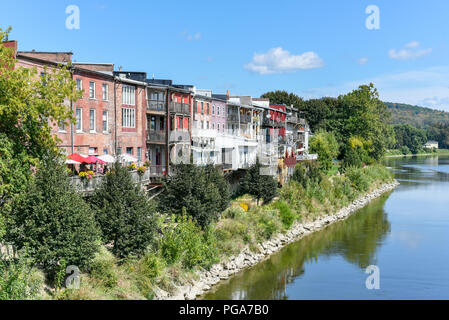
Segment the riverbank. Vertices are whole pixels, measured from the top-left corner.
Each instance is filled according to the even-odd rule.
[[[389,154],[385,155],[385,158],[395,158],[406,157],[425,156],[445,155],[449,155],[449,149],[439,149],[435,152],[431,153],[426,153],[408,154],[405,155],[399,152],[399,150],[395,150],[397,151],[398,154],[395,154],[396,152],[391,152],[391,154]]]
[[[392,182],[386,183],[372,191],[358,198],[348,205],[341,209],[336,213],[319,216],[312,221],[296,222],[285,234],[281,233],[277,234],[268,240],[258,244],[257,248],[259,252],[253,252],[247,246],[242,250],[240,254],[232,256],[219,263],[212,266],[209,271],[205,270],[196,272],[196,279],[190,283],[179,287],[172,293],[167,292],[158,288],[154,288],[154,299],[165,300],[171,299],[174,300],[195,299],[209,291],[214,286],[227,279],[233,275],[266,259],[271,255],[290,243],[298,240],[302,237],[314,232],[322,229],[329,225],[346,218],[379,196],[396,188],[400,184],[395,180]]]

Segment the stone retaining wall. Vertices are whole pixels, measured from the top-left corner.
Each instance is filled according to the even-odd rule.
[[[201,271],[197,272],[198,278],[193,284],[187,284],[177,288],[173,295],[156,287],[155,292],[155,300],[192,300],[208,291],[213,286],[246,268],[254,265],[266,259],[272,254],[278,251],[289,243],[296,241],[300,238],[313,232],[322,229],[331,224],[344,219],[359,209],[365,206],[372,200],[397,187],[400,183],[396,181],[386,184],[375,190],[355,200],[348,206],[334,214],[318,217],[315,221],[302,223],[298,222],[292,226],[292,228],[284,234],[280,233],[276,235],[269,240],[259,244],[259,253],[255,253],[246,248],[237,256],[233,256],[220,263],[213,265],[209,271]]]

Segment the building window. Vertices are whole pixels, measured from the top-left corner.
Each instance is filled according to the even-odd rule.
[[[95,147],[89,147],[89,155],[96,155],[97,153],[97,148]]]
[[[207,108],[207,113],[205,114],[209,115],[210,111],[210,104],[208,103],[206,104]]]
[[[109,89],[108,91],[109,87],[107,83],[106,85],[105,82],[102,86],[102,93],[103,97],[102,97],[104,101],[108,101],[109,99]]]
[[[221,107],[217,106],[217,116],[221,115],[220,114],[220,108]]]
[[[137,150],[137,157],[138,161],[141,161],[142,148],[140,147],[138,147]]]
[[[103,111],[102,119],[103,131],[104,132],[108,132],[108,111]]]
[[[207,121],[206,124],[206,129],[209,129],[209,121]]]
[[[123,85],[122,90],[122,104],[135,106],[135,86]]]
[[[204,102],[201,102],[201,114],[204,114]]]
[[[121,155],[122,153],[122,148],[118,147],[116,153],[118,154],[116,155]]]
[[[96,114],[95,109],[90,109],[89,124],[90,130],[91,132],[95,132],[96,128],[95,123],[96,118]]]
[[[89,98],[91,99],[95,99],[95,82],[91,81],[89,83]]]
[[[213,122],[212,127],[212,129],[215,129],[215,124]]]
[[[133,147],[127,147],[126,149],[126,153],[130,155],[133,155]]]
[[[108,155],[108,150],[109,149],[105,148],[104,147],[103,152],[104,155]]]
[[[76,130],[79,132],[83,131],[82,130],[82,109],[80,108],[76,108]]]
[[[159,128],[161,131],[164,130],[165,124],[164,117],[160,117],[160,128]]]
[[[122,127],[129,128],[135,128],[135,109],[131,108],[122,108]]]
[[[215,106],[212,106],[212,115],[215,115]]]
[[[155,116],[151,116],[150,125],[150,130],[152,131],[156,130],[156,120]]]
[[[82,89],[82,79],[77,78],[76,81],[76,87],[78,91],[81,91]]]

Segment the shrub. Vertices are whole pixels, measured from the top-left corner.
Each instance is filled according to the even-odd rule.
[[[180,164],[175,167],[174,171],[175,173],[173,177],[164,183],[164,192],[160,199],[160,211],[167,211],[171,214],[182,216],[182,211],[184,207],[192,218],[205,230],[210,223],[217,220],[223,210],[228,206],[230,199],[229,186],[223,175],[214,168],[209,166],[205,168],[189,164]]]
[[[332,159],[336,158],[339,152],[339,146],[337,141],[333,133],[324,131],[320,131],[314,135],[310,141],[309,148],[310,148],[310,152],[318,154],[318,158],[320,170],[324,173],[327,173],[330,169],[332,165]]]
[[[97,281],[102,286],[111,288],[117,285],[118,277],[115,268],[115,260],[111,253],[103,246],[101,248],[93,260],[92,265],[90,269],[90,273],[91,277]]]
[[[279,210],[280,218],[285,228],[290,228],[297,217],[295,213],[285,201],[279,200],[281,201],[276,201],[273,205],[275,208]]]
[[[142,256],[152,241],[156,226],[155,222],[154,213],[156,210],[154,205],[148,198],[139,185],[134,183],[128,170],[124,168],[117,162],[109,174],[105,176],[105,179],[101,186],[96,190],[90,200],[92,206],[97,212],[96,216],[102,232],[103,240],[106,244],[112,243],[112,250],[113,254],[120,258],[125,258],[133,256]]]
[[[35,262],[43,266],[45,270],[54,276],[60,262],[64,261],[69,265],[75,265],[81,268],[88,266],[98,248],[97,241],[99,234],[92,210],[72,187],[65,172],[64,165],[58,162],[56,157],[48,156],[37,171],[34,181],[30,186],[26,194],[18,198],[14,203],[12,213],[8,222],[8,240],[16,245],[18,249],[27,248],[30,255],[34,258]]]
[[[263,199],[264,204],[271,202],[277,193],[277,183],[273,176],[269,175],[261,174],[262,165],[260,163],[258,159],[257,159],[255,164],[250,167],[247,171],[241,182],[241,190],[243,193],[247,193],[255,197],[258,205],[260,199]]]
[[[369,188],[369,182],[362,168],[350,167],[346,169],[345,174],[349,179],[352,183],[355,189],[360,192],[364,192],[368,190]]]
[[[37,298],[41,287],[43,284],[43,275],[38,273],[37,271],[31,267],[31,261],[26,258],[20,258],[15,260],[0,260],[0,300],[29,300]]]
[[[153,279],[158,277],[161,276],[163,271],[165,267],[165,262],[162,258],[158,256],[153,253],[148,253],[140,259],[139,264],[139,270],[141,274],[150,279]]]
[[[409,148],[408,147],[404,145],[404,146],[401,147],[400,150],[403,155],[406,155],[411,153]]]
[[[209,230],[203,231],[196,224],[191,217],[189,217],[184,213],[182,216],[175,219],[176,223],[169,225],[163,232],[163,237],[161,238],[159,248],[163,257],[168,264],[173,264],[180,261],[185,268],[192,268],[197,265],[208,268],[214,263],[218,261],[218,253],[216,246],[215,240],[212,234]]]

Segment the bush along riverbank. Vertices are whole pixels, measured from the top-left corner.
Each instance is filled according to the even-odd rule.
[[[165,194],[174,201],[149,201],[139,188],[133,185],[126,170],[115,168],[102,187],[87,202],[90,206],[83,206],[79,214],[95,213],[96,222],[92,226],[98,225],[100,235],[92,238],[66,223],[65,233],[75,233],[80,237],[77,241],[91,249],[88,256],[72,255],[73,251],[55,252],[66,259],[45,268],[46,256],[36,254],[37,247],[31,252],[34,262],[25,263],[31,271],[26,273],[40,275],[32,278],[20,277],[20,285],[27,290],[19,292],[9,285],[16,264],[7,265],[0,269],[6,281],[0,283],[0,289],[5,288],[10,292],[7,297],[17,297],[23,299],[193,299],[205,292],[220,281],[245,268],[255,264],[288,243],[303,235],[343,218],[365,204],[370,200],[396,185],[389,170],[379,164],[362,168],[346,167],[343,175],[329,175],[321,171],[318,163],[306,162],[298,165],[289,183],[277,191],[261,189],[260,185],[276,189],[272,182],[273,177],[260,175],[256,164],[251,170],[252,174],[242,177],[242,196],[231,201],[222,173],[209,167],[179,166],[179,179],[175,178],[165,186]],[[48,174],[36,177],[38,182],[42,180],[42,189],[53,196],[36,198],[34,202],[45,201],[40,207],[47,206],[46,201],[56,194],[61,194],[60,201],[51,204],[57,209],[63,210],[71,190],[69,186],[63,188],[46,190]],[[66,288],[66,266],[78,261],[86,261],[82,267],[79,288]],[[32,213],[36,208],[22,201],[19,208],[24,207]],[[25,219],[34,219],[33,215],[26,215]],[[64,219],[67,215],[59,215],[55,218]],[[79,202],[85,200],[73,198]]]
[[[247,212],[235,206],[225,211],[222,218],[215,227],[215,231],[220,242],[219,249],[221,256],[220,262],[213,265],[208,269],[198,269],[187,283],[177,286],[171,291],[166,291],[158,286],[154,286],[154,299],[195,299],[208,291],[215,285],[237,273],[262,261],[289,243],[296,241],[301,237],[323,228],[347,217],[384,193],[394,189],[399,183],[393,179],[390,172],[380,165],[371,167],[348,169],[345,176],[324,177],[314,180],[312,169],[305,169],[312,176],[306,177],[300,182],[293,180],[281,192],[279,200],[269,205],[250,208]],[[242,202],[248,201],[244,197],[240,199],[240,206],[246,209]],[[314,210],[310,210],[310,206],[314,206]],[[227,242],[232,240],[232,245]]]

